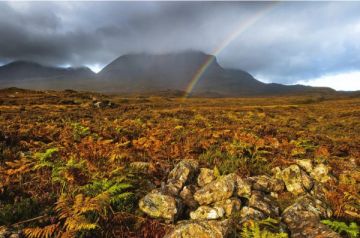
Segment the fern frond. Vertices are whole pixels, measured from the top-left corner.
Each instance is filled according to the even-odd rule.
[[[321,222],[326,225],[330,227],[331,229],[340,234],[343,233],[345,233],[350,236],[348,237],[354,238],[358,237],[359,233],[359,226],[354,222],[353,222],[348,226],[345,222],[326,220],[322,220]]]
[[[79,216],[75,216],[67,218],[64,224],[65,227],[67,231],[73,231],[88,230],[92,230],[97,228],[98,226],[96,223],[88,221],[85,216],[81,215],[77,215]]]
[[[23,231],[26,237],[31,238],[49,238],[54,236],[56,231],[58,231],[59,227],[59,223],[57,224],[53,224],[43,227],[25,228]]]
[[[242,238],[288,238],[288,234],[282,232],[276,233],[269,231],[266,229],[261,229],[260,224],[265,225],[271,224],[273,227],[275,223],[279,222],[273,219],[269,218],[261,221],[255,221],[251,220],[245,223],[242,228],[241,235]]]

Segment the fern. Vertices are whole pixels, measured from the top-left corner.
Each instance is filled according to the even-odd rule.
[[[88,197],[81,194],[76,195],[74,199],[65,194],[60,196],[56,204],[55,210],[59,213],[59,219],[64,221],[63,223],[66,232],[74,233],[79,232],[91,231],[99,228],[98,222],[100,218],[105,219],[110,202],[110,198],[109,194],[105,192],[98,195],[94,197]]]
[[[269,226],[275,228],[275,224],[279,224],[277,223],[279,222],[273,219],[269,218],[261,221],[255,221],[251,220],[247,222],[243,225],[241,233],[241,237],[246,238],[287,238],[289,234],[281,232],[278,233],[272,232],[266,229],[261,229],[260,225]]]
[[[125,177],[121,177],[119,178],[110,180],[108,179],[95,180],[90,184],[83,186],[81,189],[82,192],[90,196],[95,196],[100,193],[104,193],[105,192],[109,194],[110,198],[110,202],[111,206],[115,208],[115,210],[121,210],[128,206],[125,205],[133,198],[134,193],[127,191],[132,188],[131,184],[125,182]]]
[[[48,238],[52,237],[59,228],[59,222],[58,224],[54,224],[48,225],[44,227],[25,228],[23,231],[26,237],[31,238]]]
[[[321,222],[326,225],[330,227],[333,230],[339,233],[339,234],[344,233],[348,235],[349,237],[354,238],[358,237],[359,233],[359,227],[355,222],[351,222],[350,225],[348,225],[344,222],[327,220],[322,220]]]
[[[54,154],[58,152],[60,150],[57,148],[49,148],[51,149],[47,149],[44,153],[38,152],[39,153],[35,153],[34,158],[38,159],[37,160],[37,162],[35,166],[34,167],[35,170],[38,169],[45,167],[53,167],[55,163],[50,160],[54,155]]]
[[[74,123],[72,124],[73,130],[73,136],[75,141],[80,141],[81,139],[82,138],[90,134],[90,128],[88,127],[83,126],[79,123]]]

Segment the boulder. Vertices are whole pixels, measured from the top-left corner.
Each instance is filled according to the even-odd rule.
[[[206,205],[219,201],[225,200],[229,198],[233,195],[235,187],[234,174],[230,174],[228,175],[219,177],[219,178],[212,182],[206,185],[202,188],[195,192],[194,197],[195,200],[201,205]]]
[[[200,187],[202,187],[211,182],[215,180],[216,178],[214,171],[214,170],[209,169],[205,168],[201,168],[200,171],[200,173],[197,179],[197,182]]]
[[[317,215],[322,218],[330,218],[333,214],[333,213],[330,207],[324,202],[308,194],[298,198],[292,205],[288,207],[284,210],[283,214],[287,212],[288,210],[295,211],[300,211],[304,210],[305,211],[309,211]]]
[[[224,208],[220,207],[201,206],[194,211],[190,213],[190,218],[194,220],[211,220],[218,219],[224,217],[225,213],[225,212]]]
[[[298,165],[291,165],[283,170],[280,175],[285,184],[287,190],[297,196],[298,195],[306,192],[306,191],[305,187],[308,180],[307,177],[309,176],[304,173],[300,172],[302,171]],[[305,182],[305,186],[304,185]]]
[[[253,189],[269,193],[274,192],[280,192],[284,190],[285,186],[283,181],[279,179],[270,177],[265,175],[260,175],[262,176],[257,176],[248,178],[249,181],[251,182],[252,186]]]
[[[194,194],[197,189],[197,187],[193,185],[187,185],[189,186],[184,186],[180,193],[180,197],[182,198],[184,203],[187,207],[191,209],[195,209],[199,205],[195,199],[194,198]]]
[[[235,212],[240,210],[241,206],[241,202],[240,199],[236,198],[229,198],[231,199],[222,200],[224,201],[219,201],[214,204],[214,208],[220,208],[224,209],[226,216],[229,217]]]
[[[167,234],[164,238],[196,238],[194,237],[203,238],[225,238],[228,231],[229,224],[228,220],[221,221],[193,220],[179,223],[174,229]]]
[[[187,159],[183,159],[185,160],[180,161],[169,174],[168,177],[166,188],[166,190],[170,193],[177,196],[182,189],[184,185],[194,178],[198,169],[198,162],[195,160]]]
[[[161,218],[172,221],[175,221],[176,219],[180,213],[181,209],[181,204],[180,200],[176,199],[173,197],[169,195],[162,194],[159,190],[153,190],[152,192],[148,194],[143,198],[139,201],[139,208],[145,213],[154,218]]]
[[[300,159],[302,160],[297,160],[296,163],[299,167],[305,171],[310,174],[311,173],[313,169],[313,165],[312,160],[308,159]]]
[[[338,238],[342,237],[328,227],[320,222],[320,218],[318,214],[310,210],[300,210],[295,206],[291,206],[283,212],[282,218],[284,222],[287,226],[291,233],[291,237],[296,238],[315,238],[319,237],[334,238]]]
[[[312,171],[310,174],[312,178],[313,178],[317,181],[321,183],[324,183],[330,180],[332,178],[329,175],[329,167],[323,164],[318,164]]]
[[[243,180],[240,176],[234,175],[236,176],[235,179],[236,183],[235,192],[239,197],[250,198],[251,194],[251,184],[248,180],[244,179]]]
[[[245,206],[241,209],[240,214],[240,216],[242,220],[243,223],[243,221],[252,220],[261,220],[266,218],[265,214],[258,210],[254,208],[246,206]]]
[[[279,208],[277,205],[276,201],[270,196],[258,191],[253,191],[253,192],[249,200],[249,206],[256,209],[260,211],[266,215],[271,217],[275,217],[279,216]]]

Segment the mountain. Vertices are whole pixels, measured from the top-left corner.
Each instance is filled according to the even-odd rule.
[[[278,84],[266,84],[257,80],[251,75],[244,71],[236,69],[225,69],[219,65],[215,56],[210,55],[197,51],[183,51],[185,52],[171,53],[158,55],[142,53],[140,54],[129,54],[121,56],[109,64],[96,75],[89,68],[63,68],[44,66],[36,63],[21,61],[14,62],[0,67],[0,81],[3,86],[12,86],[36,89],[61,89],[70,88],[80,90],[89,90],[113,93],[150,93],[167,92],[172,91],[177,92],[181,91],[185,92],[193,80],[195,75],[201,70],[204,64],[210,62],[191,92],[193,96],[199,95],[204,96],[253,96],[291,94],[297,93],[322,92],[333,92],[334,90],[327,88],[317,88],[299,85],[289,86]]]
[[[236,96],[273,95],[292,93],[315,92],[334,92],[329,88],[317,88],[299,85],[288,86],[279,84],[266,84],[257,80],[251,75],[243,70],[222,68],[218,63],[215,57],[198,51],[184,51],[186,52],[172,53],[160,55],[144,54],[134,54],[124,55],[116,59],[104,68],[97,76],[103,81],[103,91],[109,90],[115,92],[155,92],[168,89],[185,91],[199,69],[207,62],[211,59],[210,63],[192,91],[192,95],[213,95]],[[109,85],[113,86],[111,89]]]
[[[2,86],[13,86],[25,88],[36,89],[59,89],[70,88],[74,86],[78,87],[86,83],[89,79],[95,79],[95,75],[90,69],[86,67],[74,68],[66,68],[47,66],[42,65],[37,63],[26,61],[16,61],[0,67],[0,82]]]

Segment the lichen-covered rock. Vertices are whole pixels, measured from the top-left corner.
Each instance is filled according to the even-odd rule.
[[[219,178],[212,182],[206,185],[202,188],[195,192],[194,197],[195,200],[201,205],[207,205],[215,202],[224,200],[229,198],[233,195],[235,186],[234,175],[235,174],[230,174],[228,175],[219,177]]]
[[[229,224],[228,220],[221,221],[217,221],[209,220],[211,221],[203,220],[193,220],[179,223],[171,232],[167,234],[164,238],[225,238],[228,231]]]
[[[253,191],[253,192],[249,200],[249,206],[256,209],[260,211],[266,215],[271,217],[275,217],[279,216],[279,208],[275,200],[270,196],[258,191]]]
[[[199,176],[198,174],[197,182],[200,187],[202,187],[211,182],[215,180],[216,178],[214,171],[214,170],[209,169],[205,168],[201,168],[200,171]]]
[[[317,181],[321,183],[324,183],[330,180],[332,178],[329,175],[329,167],[323,164],[318,164],[312,171],[310,175],[311,175],[312,179],[313,178]]]
[[[241,203],[240,199],[236,198],[229,198],[231,199],[222,200],[224,201],[219,201],[214,204],[214,208],[218,207],[223,208],[227,217],[230,217],[235,211],[239,211],[241,207]]]
[[[195,160],[187,159],[183,159],[185,160],[180,161],[169,174],[168,177],[166,188],[166,190],[170,193],[177,196],[182,189],[185,184],[191,180],[195,176],[198,169],[198,162]]]
[[[303,182],[304,178],[308,176],[307,175],[301,172],[300,166],[296,165],[291,165],[283,170],[281,173],[281,177],[285,184],[287,190],[295,195],[299,195],[300,194],[305,193],[306,190],[305,190]]]
[[[308,159],[300,159],[302,160],[298,160],[297,159],[296,164],[305,171],[310,174],[311,173],[313,169],[313,165],[312,160]]]
[[[239,197],[250,198],[251,194],[251,184],[248,180],[244,179],[243,179],[239,176],[235,175],[235,182],[236,180],[235,187],[235,192]]]
[[[312,188],[314,184],[312,179],[308,175],[305,171],[301,170],[301,174],[302,184],[304,188],[308,191],[310,191]]]
[[[291,237],[296,238],[314,238],[319,237],[334,238],[338,238],[342,237],[337,234],[337,233],[333,231],[328,227],[320,222],[320,218],[318,214],[310,210],[299,210],[299,208],[295,206],[291,206],[283,212],[282,218],[284,222],[288,227],[291,233]]]
[[[224,208],[220,207],[201,206],[194,211],[190,213],[190,218],[194,220],[213,220],[218,219],[224,217],[225,213],[225,212]]]
[[[176,199],[173,197],[169,195],[162,194],[161,192],[157,190],[153,190],[152,192],[148,194],[143,198],[139,201],[139,208],[145,213],[154,218],[163,218],[172,221],[174,221],[180,213],[181,211],[181,204],[180,200]]]
[[[272,192],[279,192],[284,190],[285,186],[283,181],[279,179],[270,177],[265,175],[260,175],[262,176],[257,176],[248,178],[248,180],[252,183],[252,187],[253,189],[269,193]]]
[[[329,206],[324,202],[308,194],[298,198],[292,205],[285,209],[283,213],[286,213],[287,210],[298,211],[304,210],[306,211],[310,211],[319,216],[323,218],[329,218],[331,217],[333,213]]]
[[[197,189],[197,187],[193,185],[187,185],[189,186],[184,186],[180,193],[180,197],[182,198],[184,203],[187,207],[191,209],[195,209],[199,205],[195,199],[194,198],[194,194]]]
[[[245,206],[241,209],[240,214],[241,219],[242,217],[242,221],[251,220],[261,220],[266,218],[265,214],[258,210],[254,208],[246,206]]]

